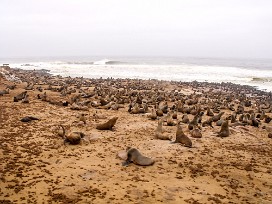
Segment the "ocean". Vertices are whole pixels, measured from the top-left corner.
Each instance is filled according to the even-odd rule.
[[[40,69],[44,69],[49,70],[51,74],[56,75],[76,77],[99,78],[106,78],[110,77],[115,78],[152,79],[175,81],[184,81],[186,82],[195,80],[201,82],[230,82],[238,84],[249,85],[254,86],[261,90],[272,91],[272,59],[229,59],[207,58],[165,57],[124,57],[99,56],[95,57],[62,57],[18,58],[0,58],[0,64],[7,63],[13,68],[19,68],[27,70]]]

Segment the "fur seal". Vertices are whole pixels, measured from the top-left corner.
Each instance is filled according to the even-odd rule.
[[[130,113],[134,114],[138,114],[140,110],[138,103],[136,103],[133,108],[132,108]]]
[[[202,133],[201,133],[199,128],[196,126],[194,126],[194,128],[191,132],[191,136],[194,138],[202,138]]]
[[[31,116],[27,116],[21,119],[22,122],[29,122],[33,120],[40,120],[38,118]]]
[[[29,103],[29,95],[27,93],[23,99],[22,98],[22,103]]]
[[[193,126],[197,125],[198,123],[199,115],[195,115],[192,121],[190,123],[189,121],[188,128],[189,130],[193,130]]]
[[[8,88],[4,90],[0,90],[0,96],[3,96],[5,94],[9,94],[9,89]]]
[[[174,142],[171,143],[180,143],[184,145],[186,147],[192,147],[192,142],[189,137],[187,137],[184,133],[180,124],[180,121],[177,125],[176,136],[176,138]]]
[[[85,125],[86,123],[86,118],[84,113],[81,113],[79,117],[79,121],[82,121]]]
[[[142,166],[149,166],[154,164],[156,162],[153,159],[142,155],[139,151],[138,149],[134,148],[128,148],[127,151],[127,157],[126,161],[121,165],[126,166],[128,166],[128,164],[133,162],[134,164]]]
[[[60,125],[62,129],[63,132],[62,133],[59,131],[58,130],[58,135],[62,137],[63,137],[64,141],[64,145],[66,143],[72,144],[70,145],[75,145],[80,144],[81,140],[85,135],[84,133],[80,132],[73,132],[67,135],[66,136],[65,128],[61,125]]]
[[[182,123],[189,123],[189,118],[187,114],[184,114],[182,117]]]
[[[228,137],[230,135],[229,124],[227,119],[226,121],[225,121],[222,123],[220,132],[218,133],[218,137]]]
[[[163,116],[163,111],[161,109],[157,109],[156,112],[157,116],[159,117]]]
[[[260,121],[259,121],[255,118],[255,114],[253,112],[250,117],[250,124],[255,127],[259,127]]]
[[[225,120],[223,119],[221,119],[216,122],[216,126],[221,126],[222,124]]]
[[[174,126],[177,124],[173,121],[172,114],[169,112],[168,112],[166,117],[166,121],[168,126]]]
[[[157,115],[155,110],[153,107],[151,110],[150,119],[155,120],[157,119]]]
[[[219,114],[212,117],[214,123],[215,122],[216,122],[221,119],[221,117],[224,113],[225,112],[220,112]]]
[[[213,121],[212,117],[208,119],[202,123],[202,127],[204,127],[209,126],[213,128],[212,124],[213,122]]]
[[[272,118],[266,115],[264,117],[264,122],[266,123],[270,123],[270,122],[272,119]]]
[[[272,138],[272,133],[268,133],[268,138]]]
[[[25,91],[19,94],[14,97],[14,102],[18,102],[20,100],[24,99],[27,93],[27,91]]]
[[[76,145],[80,143],[82,138],[86,135],[85,134],[81,132],[73,132],[68,135],[65,135],[64,138],[64,143],[68,142],[69,143],[73,145]]]
[[[164,135],[163,134],[163,130],[162,125],[163,121],[161,120],[159,120],[158,123],[157,130],[156,128],[155,135],[155,139],[166,140],[171,140],[171,137]]]
[[[210,107],[207,107],[207,116],[214,116],[214,114],[211,110]]]
[[[173,111],[172,113],[172,117],[173,119],[177,119],[178,115],[177,117],[177,111]]]
[[[107,122],[102,124],[98,124],[96,127],[96,129],[101,130],[112,130],[112,127],[115,125],[118,118],[119,117],[114,117],[112,118],[108,121]]]

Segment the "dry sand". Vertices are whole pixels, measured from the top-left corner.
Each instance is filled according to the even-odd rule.
[[[118,110],[106,110],[89,107],[87,111],[71,110],[70,105],[66,107],[51,104],[37,99],[37,94],[42,94],[37,90],[29,90],[30,103],[13,102],[13,97],[24,90],[26,83],[17,83],[17,87],[8,94],[0,97],[0,203],[197,203],[272,203],[272,139],[267,136],[267,131],[261,128],[247,126],[248,131],[239,127],[233,128],[232,134],[226,138],[218,138],[213,134],[221,129],[217,126],[202,128],[202,138],[198,139],[192,138],[193,148],[188,148],[178,144],[172,144],[168,141],[153,139],[158,120],[151,121],[146,114],[128,114],[128,104]],[[128,146],[137,148],[146,156],[152,157],[157,162],[152,166],[143,167],[132,164],[126,167],[122,165],[122,160],[117,157],[118,152],[125,150]],[[79,145],[64,145],[62,138],[55,134],[54,129],[59,123],[69,129],[68,133],[72,131],[79,131],[86,134],[85,140]],[[96,124],[104,122],[115,116],[119,117],[112,131],[102,131],[95,129]],[[176,126],[163,126],[167,133],[175,138]],[[35,116],[41,120],[24,123],[19,120],[26,116]],[[158,82],[168,91],[174,90],[176,86],[168,82]],[[4,89],[6,85],[15,83],[7,80],[1,76],[0,81],[0,90]],[[79,113],[85,113],[87,120],[86,124],[80,123],[78,117]],[[189,86],[182,86],[182,92],[188,94],[193,93],[193,88]],[[93,115],[96,111],[108,119],[94,119]],[[48,95],[61,98],[59,93],[47,90]],[[189,131],[186,124],[181,124],[186,135],[190,136]],[[178,119],[182,118],[182,113],[178,113]],[[61,99],[69,99],[71,94]],[[189,115],[190,120],[194,116]],[[204,120],[209,117],[205,115]]]

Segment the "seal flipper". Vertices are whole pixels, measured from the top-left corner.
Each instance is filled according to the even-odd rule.
[[[133,163],[131,161],[127,160],[123,162],[122,161],[122,166],[127,166],[131,163]]]

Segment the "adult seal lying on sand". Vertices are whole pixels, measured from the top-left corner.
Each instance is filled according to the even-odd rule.
[[[180,121],[177,125],[176,136],[176,138],[174,142],[171,143],[180,143],[184,145],[186,147],[192,147],[192,142],[189,137],[187,137],[184,133],[180,124]]]
[[[126,161],[121,165],[126,166],[128,166],[128,164],[132,163],[132,162],[137,165],[145,166],[149,166],[154,164],[156,162],[153,159],[142,155],[139,151],[138,149],[134,148],[128,148],[127,151],[127,157]]]
[[[114,117],[112,118],[108,121],[107,122],[102,124],[98,124],[96,127],[96,129],[101,130],[112,130],[112,127],[115,125],[118,118],[119,117]]]

